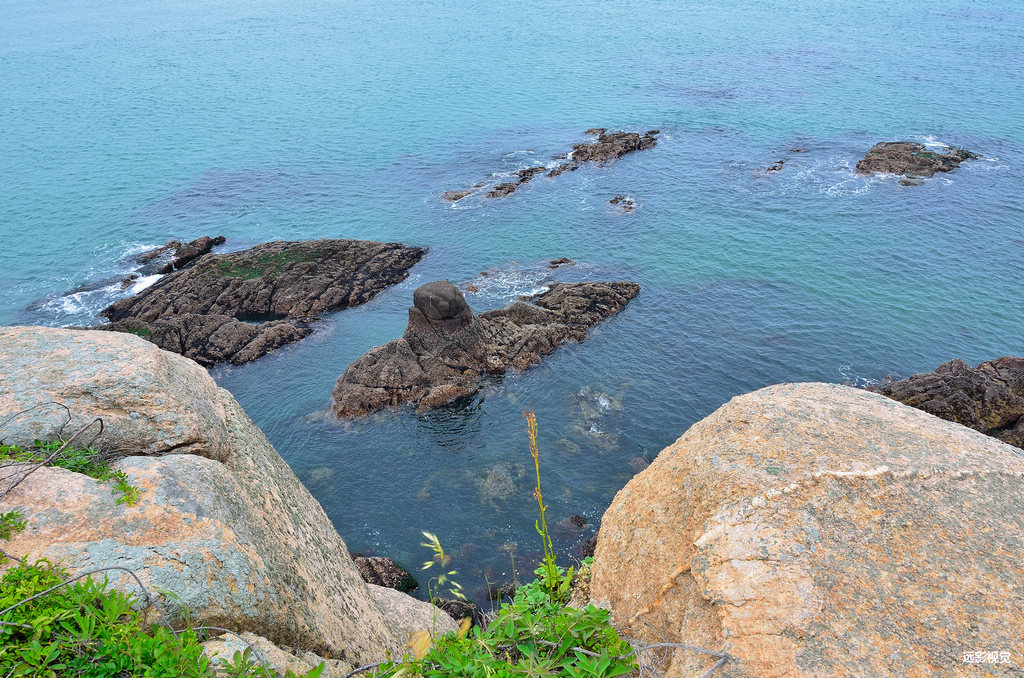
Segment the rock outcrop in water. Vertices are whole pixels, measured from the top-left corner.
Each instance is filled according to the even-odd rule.
[[[916,177],[931,177],[937,172],[948,172],[959,167],[960,163],[966,160],[980,158],[980,155],[958,148],[947,148],[945,153],[931,151],[922,144],[911,142],[881,142],[874,145],[867,153],[865,157],[856,164],[856,171],[861,174],[886,173],[904,175],[912,180]]]
[[[593,568],[591,600],[611,606],[613,622],[620,631],[643,642],[678,642],[724,652],[729,658],[714,676],[807,676],[962,675],[965,652],[983,649],[1010,651],[1006,676],[1020,670],[1016,649],[1024,646],[1021,536],[1024,532],[1024,455],[1017,448],[866,391],[828,384],[782,384],[735,398],[682,435],[618,493],[602,519]],[[666,677],[704,675],[716,658],[678,648],[669,656]]]
[[[26,467],[8,464],[0,469],[0,512],[19,511],[28,525],[2,547],[11,555],[60,560],[73,572],[114,565],[131,568],[154,595],[163,588],[180,598],[168,608],[187,607],[192,623],[254,632],[275,642],[295,645],[356,665],[381,660],[386,650],[400,657],[403,639],[375,602],[328,516],[234,399],[199,366],[130,335],[30,327],[0,328],[0,440],[7,444],[30,445],[35,438],[54,440],[62,425],[65,437],[98,416],[106,427],[95,443],[141,492],[137,504],[119,503],[109,484],[63,468],[46,466],[25,476]],[[110,573],[112,583],[138,594],[127,574]],[[74,418],[69,424],[64,410],[51,401],[66,405]],[[11,491],[5,492],[19,473],[24,479]],[[99,427],[78,441],[85,445]]]
[[[536,176],[546,172],[548,177],[554,177],[569,171],[575,171],[587,163],[606,164],[632,152],[652,148],[657,145],[657,136],[661,130],[650,130],[641,135],[635,132],[608,132],[603,128],[590,128],[584,134],[598,136],[597,140],[590,143],[575,144],[572,151],[565,156],[567,161],[549,170],[543,166],[532,166],[515,171],[516,179],[494,185],[486,192],[486,197],[494,199],[506,197],[516,191],[518,187],[529,182]],[[452,190],[442,193],[440,199],[449,202],[456,202],[470,195],[486,184],[479,184],[472,189]]]
[[[1024,358],[1006,356],[995,360],[984,362],[973,368],[961,360],[955,359],[941,365],[933,372],[913,375],[909,378],[880,385],[869,389],[946,420],[958,423],[997,438],[1009,444],[1024,448]]]
[[[365,303],[382,290],[407,278],[409,269],[425,255],[425,248],[356,240],[319,240],[303,242],[270,242],[237,253],[202,255],[184,268],[171,273],[137,295],[114,303],[100,313],[112,322],[94,329],[135,333],[167,350],[179,352],[207,366],[220,361],[246,362],[312,333],[312,316]]]
[[[621,310],[639,291],[639,285],[631,282],[609,282],[555,283],[548,291],[506,308],[475,315],[457,288],[447,281],[437,281],[420,287],[414,294],[414,306],[409,309],[409,321],[403,337],[372,349],[349,366],[334,388],[334,411],[340,416],[354,416],[405,403],[418,403],[420,409],[434,408],[476,392],[484,375],[504,373],[510,366],[520,370],[540,361],[542,355],[549,353],[566,340],[583,341],[590,327]]]
[[[184,267],[199,257],[210,252],[213,247],[224,244],[227,240],[222,236],[204,236],[184,244],[177,240],[172,240],[159,247],[135,256],[135,261],[143,265],[138,274],[149,275],[157,273],[165,274]]]

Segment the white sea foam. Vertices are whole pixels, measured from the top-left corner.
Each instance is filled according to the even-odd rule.
[[[155,275],[145,276],[140,278],[133,284],[129,290],[131,294],[137,294],[151,286],[161,278],[164,277],[160,274],[153,274]]]

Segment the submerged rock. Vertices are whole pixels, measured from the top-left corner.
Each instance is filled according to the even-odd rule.
[[[593,567],[591,600],[609,605],[616,628],[641,642],[679,642],[722,651],[730,657],[715,676],[962,675],[964,649],[1024,647],[1024,626],[1019,623],[1024,597],[1020,537],[1024,532],[1024,457],[1017,448],[866,391],[830,384],[782,384],[737,397],[688,430],[618,493],[602,519]],[[716,659],[678,649],[668,657],[667,676],[701,675]]]
[[[945,153],[930,151],[922,144],[911,142],[881,142],[874,145],[856,165],[856,171],[861,174],[886,173],[919,177],[931,177],[937,172],[948,172],[959,167],[960,163],[969,159],[976,159],[983,156],[958,148],[947,148]],[[906,185],[916,185],[909,182]]]
[[[1006,356],[995,360],[984,362],[973,368],[961,360],[955,359],[941,365],[933,372],[913,375],[909,378],[873,387],[869,389],[946,420],[955,422],[995,437],[1009,444],[1024,448],[1024,358]]]
[[[73,572],[115,565],[132,569],[151,592],[171,591],[178,599],[163,598],[166,607],[186,606],[192,623],[255,632],[275,643],[301,644],[302,648],[357,665],[380,660],[387,650],[399,657],[403,643],[372,597],[328,516],[234,399],[197,364],[130,335],[31,327],[0,328],[0,438],[7,444],[30,445],[35,437],[53,441],[62,429],[66,437],[95,417],[103,418],[104,432],[94,443],[139,491],[138,502],[130,506],[111,493],[110,484],[60,467],[40,467],[0,498],[0,513],[18,510],[28,526],[2,546],[11,555],[60,560]],[[109,573],[112,584],[138,595],[137,587],[126,573]],[[8,489],[23,466],[0,467],[0,488]],[[26,408],[53,401],[66,405],[74,416],[71,423],[57,406]],[[77,441],[85,445],[93,436],[92,432]]]
[[[386,287],[406,279],[409,270],[425,253],[426,249],[398,244],[350,240],[317,240],[304,242],[270,242],[237,253],[203,255],[184,268],[171,273],[133,297],[116,302],[100,313],[112,323],[95,329],[131,332],[208,366],[220,361],[246,362],[311,333],[310,316],[364,304]]]
[[[470,190],[453,190],[451,191],[447,191],[441,194],[441,199],[448,202],[456,202],[469,195],[474,191]]]
[[[639,285],[631,282],[588,282],[568,284],[555,283],[548,291],[530,298],[531,303],[517,302],[506,308],[475,315],[457,288],[446,280],[422,286],[414,295],[414,306],[409,309],[409,320],[403,337],[372,349],[349,366],[338,381],[333,393],[335,413],[341,416],[354,416],[405,403],[417,403],[421,410],[440,406],[476,392],[484,375],[503,373],[510,367],[521,370],[540,361],[541,356],[551,352],[565,340],[582,341],[590,327],[621,310],[639,291]]]

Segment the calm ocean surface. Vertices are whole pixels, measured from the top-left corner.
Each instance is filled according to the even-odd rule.
[[[224,234],[235,249],[268,240],[349,237],[428,245],[430,253],[407,280],[363,307],[332,315],[320,333],[247,366],[213,369],[321,502],[352,550],[388,555],[414,568],[425,558],[420,530],[437,532],[471,592],[510,575],[509,550],[523,571],[539,551],[522,410],[533,407],[539,419],[545,495],[552,523],[578,513],[589,522],[583,533],[559,528],[555,547],[568,557],[595,528],[615,492],[658,451],[734,395],[782,381],[868,382],[888,375],[927,371],[955,356],[973,363],[1024,350],[1024,10],[1019,1],[752,2],[743,4],[683,2],[421,2],[0,0],[0,324],[88,325],[114,296],[109,288],[63,296],[80,286],[124,274],[123,257],[171,239]],[[415,286],[440,278],[481,287],[469,300],[477,311],[502,306],[551,280],[545,261],[566,255],[581,264],[557,273],[559,279],[631,279],[642,284],[641,295],[581,344],[565,346],[535,369],[494,382],[469,404],[427,415],[397,410],[343,425],[325,415],[334,381],[362,352],[401,334]],[[525,186],[509,199],[447,205],[437,195],[565,153],[593,126],[662,133],[657,148]],[[917,187],[901,187],[893,177],[861,178],[851,168],[874,142],[900,139],[963,146],[986,156]],[[638,201],[636,214],[618,214],[605,203],[619,193]],[[784,170],[768,175],[762,169],[784,157]]]

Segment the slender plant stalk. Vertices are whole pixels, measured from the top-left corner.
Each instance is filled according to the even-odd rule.
[[[530,454],[534,461],[536,477],[536,483],[534,489],[534,495],[538,504],[540,520],[535,522],[535,527],[542,540],[544,555],[545,586],[549,591],[552,601],[557,597],[555,591],[559,584],[559,576],[553,546],[550,538],[546,521],[546,507],[543,502],[540,479],[539,450],[537,443],[537,434],[538,430],[535,413],[531,410],[527,410],[523,414],[527,421],[527,431],[529,438]]]

